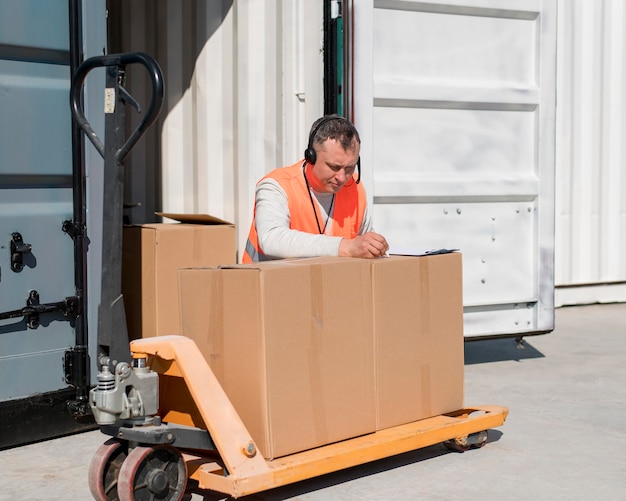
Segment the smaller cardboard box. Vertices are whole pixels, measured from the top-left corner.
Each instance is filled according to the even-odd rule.
[[[373,335],[371,321],[371,281],[369,263],[365,260],[337,258],[309,259],[276,261],[211,269],[188,269],[179,271],[181,289],[182,333],[195,341],[264,457],[270,459],[373,432],[375,427]]]
[[[377,430],[388,428],[460,409],[464,406],[464,350],[462,284],[462,257],[459,252],[427,256],[392,256],[371,261],[372,268],[373,314],[375,342]]]
[[[130,339],[180,333],[180,308],[177,269],[195,266],[213,266],[236,263],[236,234],[235,225],[209,215],[189,214],[157,214],[180,222],[176,223],[131,225],[123,227],[122,275],[122,290]]]

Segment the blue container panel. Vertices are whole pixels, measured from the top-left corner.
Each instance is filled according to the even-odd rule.
[[[8,401],[67,388],[63,378],[64,353],[66,349],[43,352],[39,352],[22,356],[0,357],[0,379],[2,383],[0,387],[0,401]]]
[[[63,221],[72,219],[72,189],[68,187],[17,189],[2,189],[0,175],[0,312],[19,310],[26,306],[26,301],[32,289],[39,293],[41,303],[54,303],[74,295],[73,243],[70,237],[61,230]],[[57,390],[66,387],[62,365],[63,353],[75,344],[74,333],[69,321],[59,313],[47,313],[40,316],[40,326],[35,329],[28,329],[24,317],[0,320],[0,401],[23,397],[25,395]],[[19,272],[11,271],[10,243],[12,232],[20,232],[25,243],[31,244],[32,252],[24,256],[24,268]]]
[[[67,0],[0,0],[0,44],[44,48],[58,50],[69,50],[69,9]]]
[[[0,123],[0,174],[25,175],[71,175],[72,170],[71,149],[71,117],[69,103],[69,68],[64,66],[8,61],[0,61],[0,108],[2,115]]]

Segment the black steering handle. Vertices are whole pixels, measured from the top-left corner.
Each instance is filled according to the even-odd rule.
[[[71,109],[74,119],[104,159],[105,153],[104,144],[96,134],[84,114],[81,97],[83,85],[87,75],[93,68],[112,66],[124,67],[130,64],[139,64],[145,67],[148,72],[151,81],[152,91],[150,103],[147,111],[137,127],[122,146],[116,153],[117,162],[123,162],[132,149],[148,127],[155,121],[159,114],[162,106],[164,93],[163,76],[160,66],[152,57],[144,53],[125,53],[91,57],[84,61],[77,69],[72,79],[70,98]]]

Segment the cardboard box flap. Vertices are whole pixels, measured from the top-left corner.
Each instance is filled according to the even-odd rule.
[[[155,212],[156,215],[166,218],[172,219],[181,223],[195,224],[214,225],[231,225],[234,224],[211,215],[205,214],[181,214],[171,213]]]
[[[286,258],[284,259],[275,259],[257,262],[242,264],[232,263],[234,264],[225,264],[217,266],[221,269],[232,269],[247,270],[254,269],[258,270],[277,269],[295,263],[299,264],[309,258]]]

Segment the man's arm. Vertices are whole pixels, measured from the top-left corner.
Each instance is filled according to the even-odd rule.
[[[361,226],[359,230],[358,235],[363,235],[369,232],[373,232],[375,231],[373,227],[372,220],[369,209],[369,203],[365,208],[363,219]]]
[[[286,194],[277,182],[272,179],[265,179],[256,186],[256,213],[255,218],[259,244],[260,248],[265,255],[271,258],[330,256],[338,256],[342,237],[313,234],[290,229],[290,223],[288,203]]]

